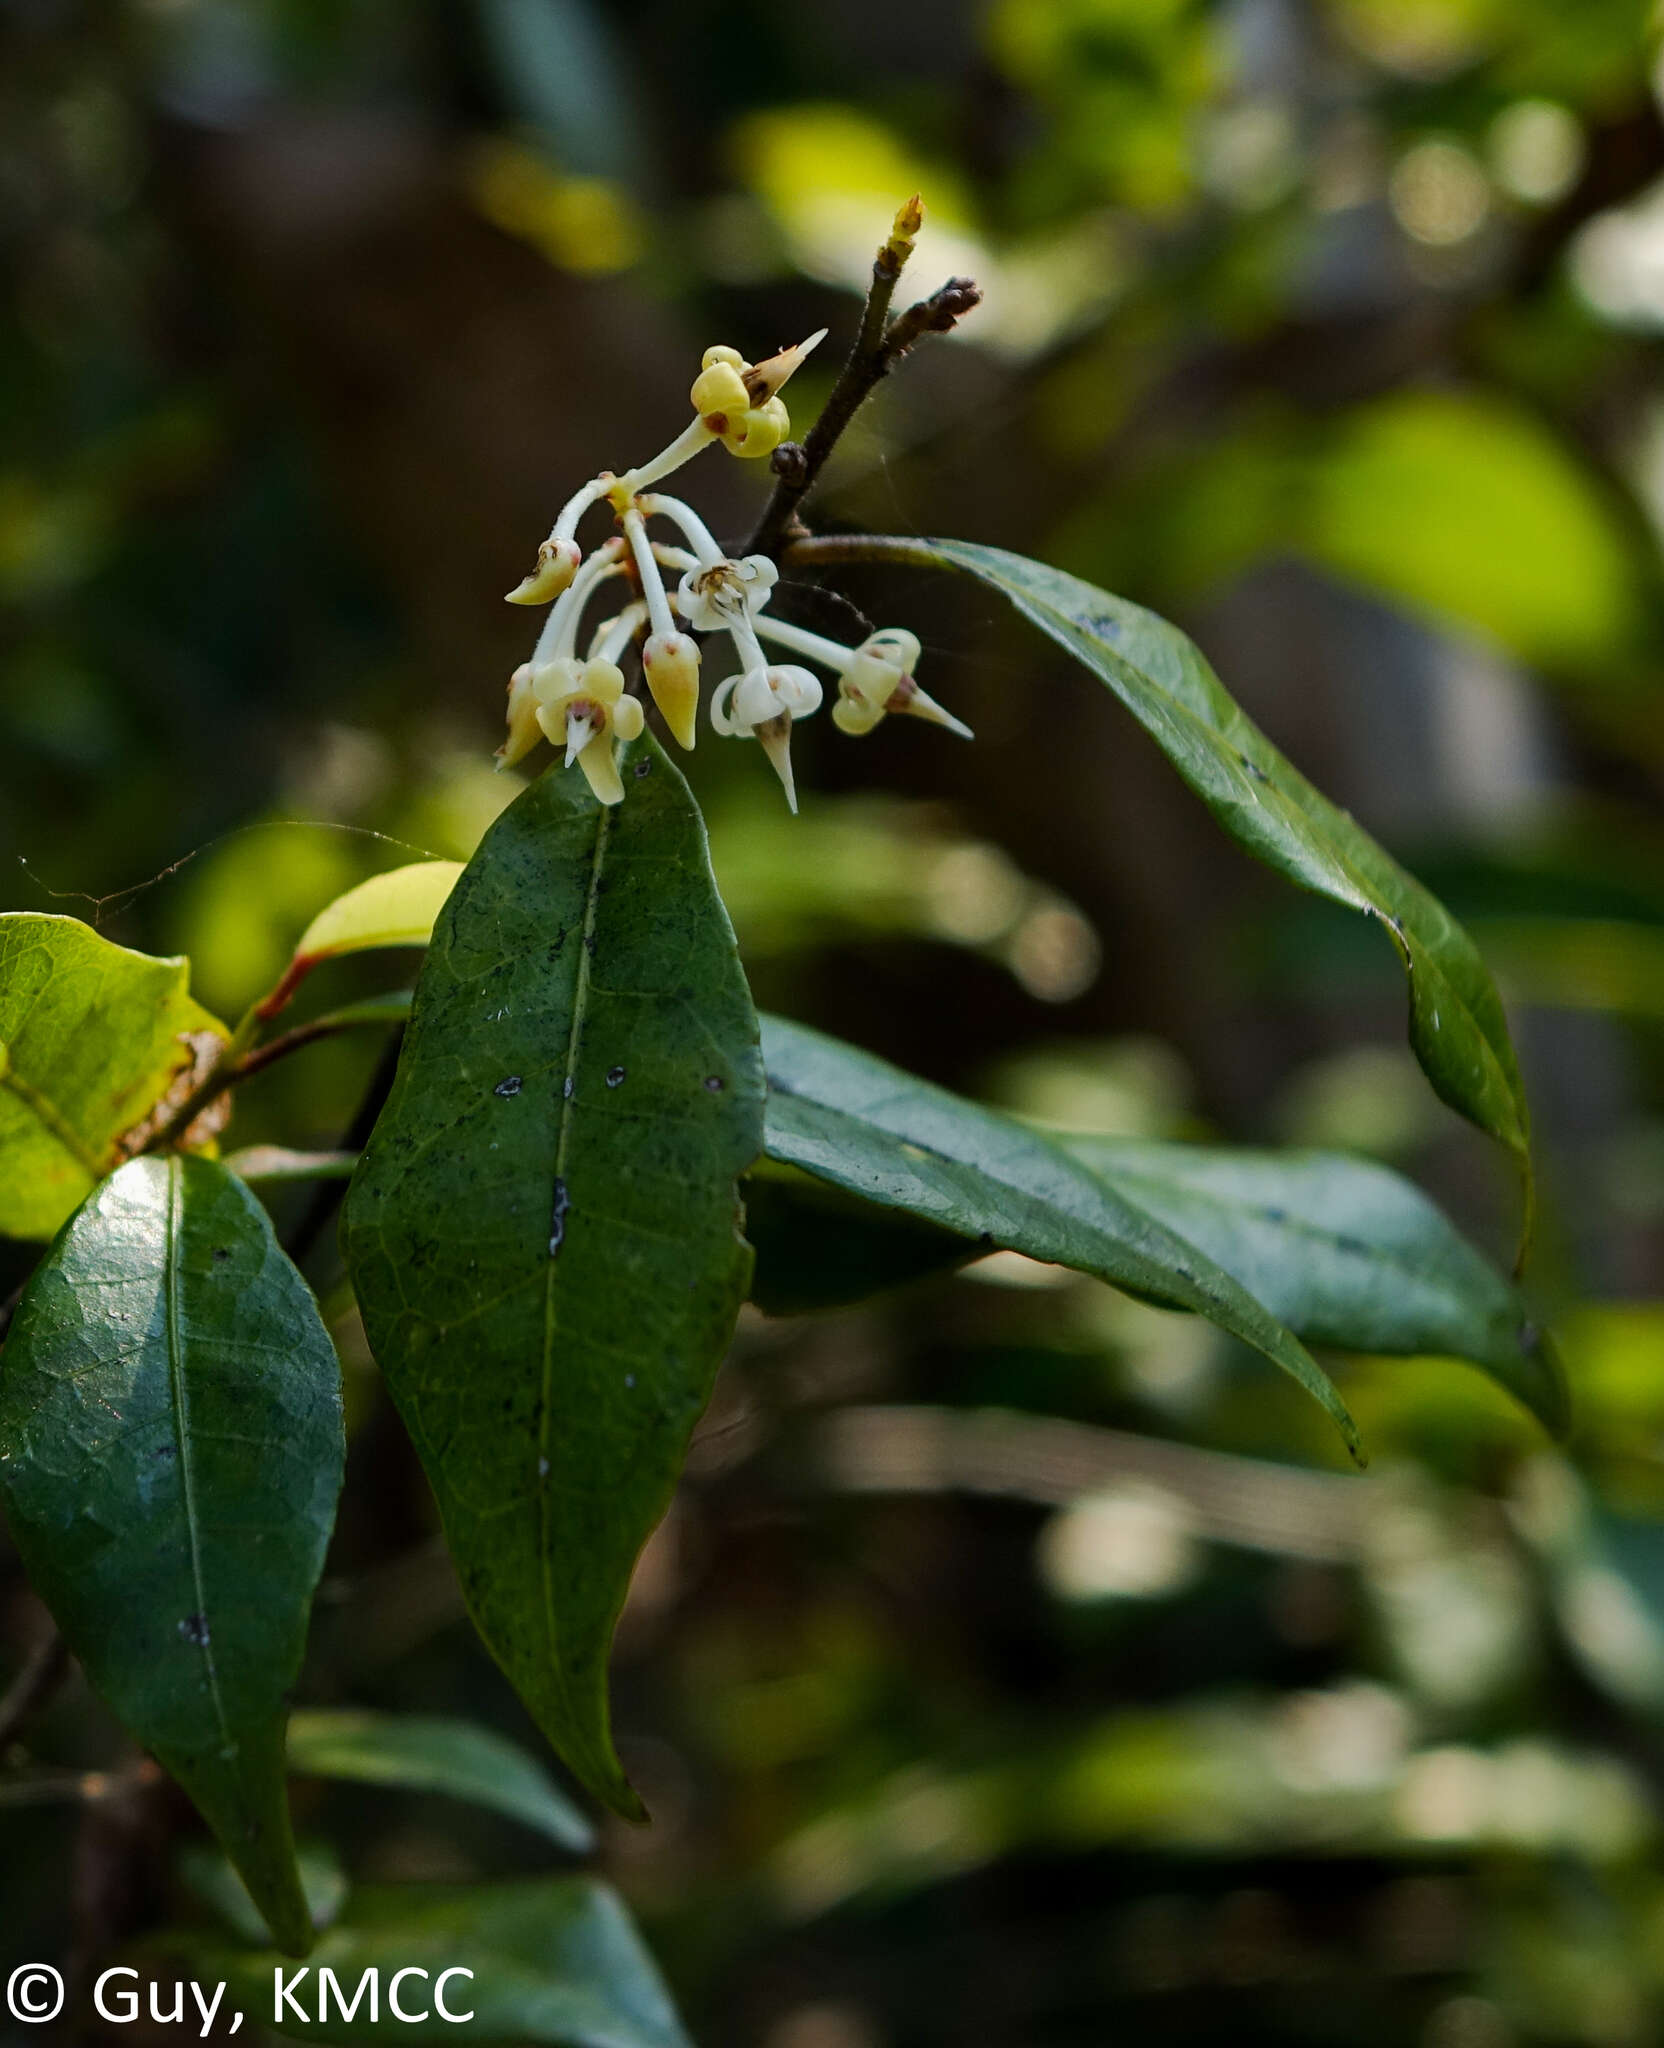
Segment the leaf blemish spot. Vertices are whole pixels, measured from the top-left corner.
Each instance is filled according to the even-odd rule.
[[[559,1251],[564,1239],[567,1216],[571,1205],[565,1179],[557,1178],[554,1184],[554,1195],[549,1242],[549,1255],[553,1258]]]
[[[187,1641],[199,1647],[207,1647],[210,1642],[210,1632],[206,1616],[200,1613],[192,1613],[181,1620],[178,1625],[178,1632]]]
[[[707,1091],[714,1093],[719,1093],[723,1091],[725,1084],[721,1076],[715,1074],[706,1077],[704,1084]]]
[[[615,1065],[607,1071],[605,1078],[606,1084],[609,1088],[615,1088],[622,1084],[626,1076],[626,1069],[621,1065]]]
[[[563,1099],[570,1100],[575,1092],[575,1082],[572,1076],[568,1074],[563,1083]]]
[[[492,1090],[496,1096],[506,1098],[515,1096],[520,1092],[523,1084],[520,1075],[512,1074],[499,1081]]]

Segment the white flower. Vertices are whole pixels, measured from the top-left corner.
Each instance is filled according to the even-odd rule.
[[[724,557],[709,566],[686,572],[679,583],[675,599],[676,607],[691,626],[700,631],[728,630],[739,613],[753,617],[767,605],[780,572],[771,558],[760,554],[738,560]]]
[[[713,728],[722,736],[757,737],[783,785],[790,810],[798,811],[789,747],[792,721],[809,716],[822,705],[822,684],[808,669],[793,665],[751,668],[720,683],[710,703]]]

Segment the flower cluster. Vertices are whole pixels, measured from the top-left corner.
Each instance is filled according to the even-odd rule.
[[[747,460],[769,455],[791,431],[781,388],[823,336],[823,332],[756,365],[722,345],[707,350],[690,392],[695,418],[657,457],[620,475],[607,470],[585,484],[563,507],[530,572],[507,597],[512,604],[551,606],[531,658],[514,671],[508,690],[508,733],[496,757],[500,767],[516,764],[545,737],[581,768],[599,801],[613,805],[623,798],[613,742],[635,738],[644,726],[641,702],[627,693],[620,661],[639,634],[646,685],[672,736],[686,750],[695,747],[702,653],[695,634],[722,633],[731,641],[738,666],[711,694],[710,721],[718,735],[756,737],[778,775],[792,811],[797,808],[790,754],[791,724],[821,708],[824,685],[805,661],[831,671],[838,684],[832,719],[845,734],[865,734],[892,712],[920,716],[970,738],[969,729],[934,702],[913,679],[921,646],[910,632],[889,628],[852,647],[765,615],[779,572],[768,556],[729,557],[691,506],[653,488],[713,441]],[[628,599],[582,641],[583,617],[596,591],[624,578]],[[586,554],[576,535],[585,514],[605,503],[618,530]],[[654,538],[648,527],[654,520],[675,530],[675,542]],[[800,660],[772,661],[763,641]],[[672,593],[666,572],[679,577]]]

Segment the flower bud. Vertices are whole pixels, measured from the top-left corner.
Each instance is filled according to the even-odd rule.
[[[708,364],[694,381],[689,395],[696,412],[708,420],[719,415],[730,421],[745,414],[752,402],[739,367],[735,364],[721,360]]]
[[[643,647],[643,667],[649,690],[677,743],[687,751],[695,746],[700,675],[700,652],[697,644],[687,633],[653,634]]]
[[[571,582],[583,557],[576,540],[552,539],[544,542],[539,550],[537,567],[505,598],[507,602],[524,605],[539,605],[550,601],[561,594]]]
[[[730,414],[728,429],[720,436],[730,452],[743,458],[754,459],[769,455],[790,433],[790,417],[783,400],[775,396],[737,415]]]
[[[512,674],[508,687],[508,734],[495,756],[498,769],[514,766],[534,748],[540,736],[531,665],[522,663]]]

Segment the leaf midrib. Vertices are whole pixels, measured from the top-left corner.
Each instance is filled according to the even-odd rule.
[[[0,1073],[0,1085],[21,1101],[54,1140],[66,1150],[91,1180],[97,1181],[105,1170],[103,1165],[59,1111],[54,1103],[20,1076],[8,1057]],[[0,1042],[0,1055],[9,1055],[9,1048]]]
[[[203,1570],[191,1453],[179,1268],[182,1248],[183,1162],[177,1154],[168,1155],[167,1226],[164,1271],[164,1300],[171,1397],[195,1606],[194,1611],[205,1639],[198,1641],[223,1746],[228,1752],[237,1746],[229,1724],[212,1649],[212,1633]]]
[[[567,1160],[577,1095],[576,1068],[590,993],[592,947],[599,903],[601,873],[613,815],[607,806],[597,806],[594,842],[587,884],[567,1045],[563,1069],[554,1168],[546,1216],[552,1219],[557,1192],[565,1186]],[[569,1720],[578,1721],[563,1658],[558,1653],[559,1638],[555,1623],[555,1593],[552,1581],[552,1533],[550,1525],[550,1436],[553,1406],[553,1373],[558,1252],[545,1253],[544,1320],[538,1442],[537,1494],[539,1511],[540,1557],[544,1620],[552,1673],[562,1695]]]

